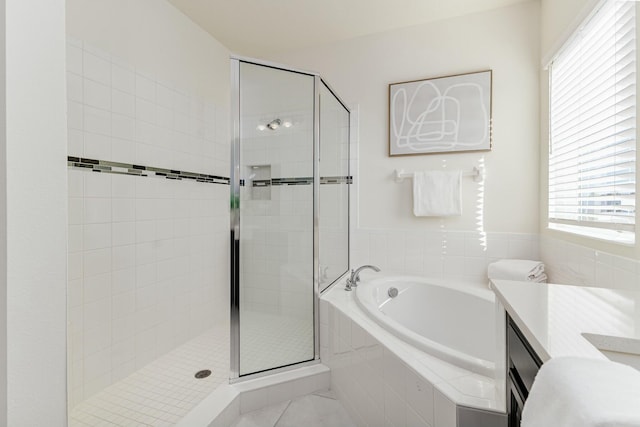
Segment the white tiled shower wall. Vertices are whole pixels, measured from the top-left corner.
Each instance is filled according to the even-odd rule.
[[[374,264],[387,273],[414,275],[421,275],[437,278],[456,278],[487,283],[487,264],[504,258],[523,259],[539,259],[539,238],[537,234],[503,233],[488,233],[440,230],[435,231],[371,230],[359,229],[352,233],[351,250],[351,266],[355,267],[365,264]]]
[[[229,186],[181,180],[100,173],[69,168],[69,281],[68,294],[70,407],[87,398],[204,331],[218,321],[228,322],[228,264]],[[69,155],[74,156],[228,176],[227,110],[169,84],[156,81],[150,74],[144,74],[103,52],[76,40],[68,40]]]
[[[151,70],[138,70],[125,62],[81,41],[69,38],[67,44],[68,137],[69,155],[127,163],[132,163],[192,172],[228,175],[229,166],[228,123],[228,107],[216,106],[213,102],[181,89],[179,84],[158,80]]]
[[[349,220],[347,212],[347,196],[347,183],[321,185],[319,191],[320,204],[319,211],[319,240],[320,256],[319,260],[320,266],[320,285],[321,289],[327,286],[343,274],[348,267],[348,224]],[[347,175],[344,171],[342,175]]]
[[[341,183],[337,184],[322,184],[319,189],[319,211],[320,285],[321,289],[340,277],[348,267],[348,245],[349,203],[348,192],[350,184]],[[350,116],[340,103],[323,87],[321,91],[320,133],[321,137],[320,146],[320,177],[345,177],[350,175],[349,156]]]
[[[271,187],[271,200],[244,200],[244,211],[241,247],[243,259],[251,259],[250,263],[242,265],[242,279],[241,302],[246,309],[257,310],[273,314],[283,314],[298,317],[307,317],[313,289],[308,284],[312,282],[313,258],[312,209],[312,185],[284,185]]]
[[[258,189],[251,187],[253,179],[247,179],[241,193],[243,208],[241,242],[242,258],[252,261],[241,265],[241,305],[246,309],[302,318],[308,317],[312,294],[313,248],[313,189],[312,185],[274,185]],[[313,147],[311,111],[278,111],[267,117],[298,117],[290,129],[282,126],[276,130],[257,130],[255,124],[264,122],[264,116],[243,117],[242,165],[247,168],[245,176],[251,177],[255,167],[264,167],[254,170],[263,172],[255,179],[295,178],[313,177]],[[271,176],[263,176],[268,171]]]

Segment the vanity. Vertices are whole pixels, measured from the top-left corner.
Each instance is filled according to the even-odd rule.
[[[542,361],[532,348],[512,318],[507,313],[506,318],[506,338],[507,358],[506,362],[507,370],[506,375],[507,407],[508,427],[519,427],[523,408],[538,370],[542,365]]]
[[[554,357],[567,356],[608,359],[629,365],[640,370],[640,292],[579,286],[496,280],[490,285],[495,292],[499,310],[503,315],[498,326],[502,330],[505,346],[504,378],[509,427],[519,427],[522,409],[536,374],[542,364]]]

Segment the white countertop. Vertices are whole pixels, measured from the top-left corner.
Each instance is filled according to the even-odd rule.
[[[590,340],[605,350],[640,353],[640,292],[578,286],[495,280],[492,285],[498,299],[513,319],[543,362],[557,356],[576,356],[581,357],[606,358]]]

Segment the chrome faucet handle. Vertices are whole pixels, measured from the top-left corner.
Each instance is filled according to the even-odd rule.
[[[350,273],[350,278],[349,276],[346,280],[346,284],[345,289],[347,291],[351,291],[353,287],[357,286],[353,279],[354,272],[353,268]]]
[[[357,287],[357,283],[361,280],[360,279],[359,275],[362,270],[366,269],[370,269],[376,272],[380,272],[379,268],[373,265],[364,265],[356,269],[354,273],[352,269],[352,274],[351,278],[355,284]]]
[[[352,268],[350,276],[347,280],[345,290],[351,291],[353,287],[357,287],[360,280],[359,273],[364,269],[371,269],[377,272],[381,271],[378,267],[371,265],[363,265],[355,270],[355,272]]]

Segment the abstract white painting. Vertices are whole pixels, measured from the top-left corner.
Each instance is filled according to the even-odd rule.
[[[491,102],[492,70],[484,71],[430,79],[390,84],[389,89],[390,118],[389,125],[389,156],[466,151],[491,150]]]

